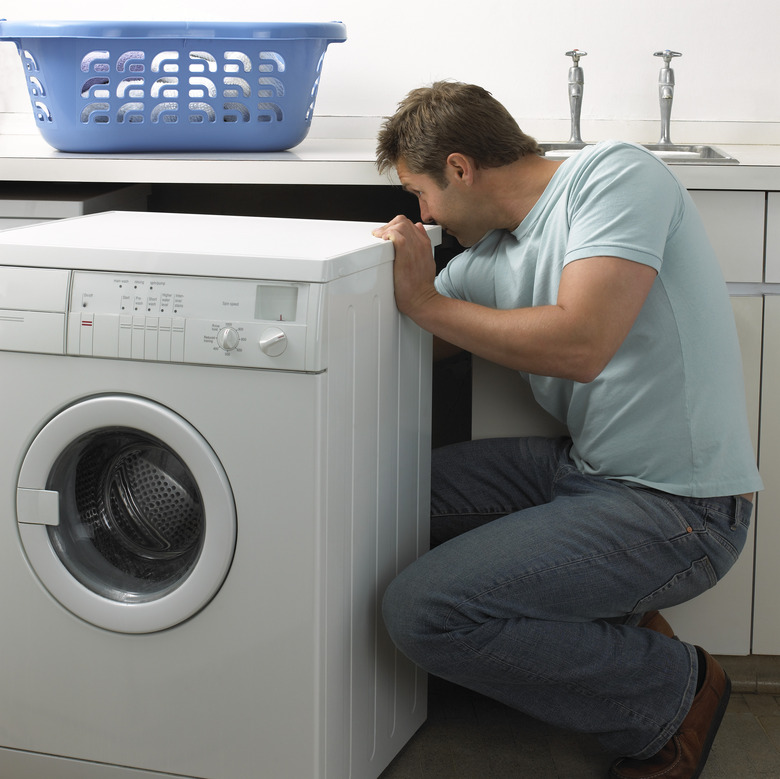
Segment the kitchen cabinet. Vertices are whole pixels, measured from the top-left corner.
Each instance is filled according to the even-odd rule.
[[[777,564],[777,551],[780,547],[780,296],[766,295],[765,302],[761,421],[760,436],[760,466],[765,487],[759,497],[760,515],[756,531],[753,653],[780,655],[780,605],[777,594],[780,589],[780,569]],[[768,192],[767,198],[766,243],[766,282],[771,285],[780,282],[780,192]]]
[[[496,437],[532,436],[552,437],[569,434],[567,428],[537,404],[527,383],[517,372],[478,357],[472,356],[472,418],[471,439],[480,439]]]
[[[118,185],[69,183],[31,184],[26,182],[0,183],[0,230],[25,226],[46,221],[112,210],[146,210],[151,187],[143,184],[124,186]]]
[[[780,283],[780,192],[769,192],[767,198],[766,250],[766,283]]]
[[[764,339],[764,358],[762,384],[762,408],[760,438],[761,442],[760,462],[765,488],[759,498],[761,520],[757,523],[755,569],[755,604],[753,653],[780,655],[780,606],[777,601],[780,587],[780,571],[776,558],[780,549],[780,296],[767,296],[765,302]],[[769,271],[769,246],[768,248],[767,271]],[[780,260],[776,254],[773,258],[777,264]]]
[[[764,253],[765,191],[727,191],[693,190],[690,194],[696,205],[715,251],[727,282],[760,282],[762,278]]]
[[[756,530],[759,525],[757,508],[755,504],[750,532],[743,552],[727,575],[712,589],[684,604],[665,610],[664,614],[681,639],[705,647],[709,653],[725,655],[746,655],[751,653],[751,642],[753,599],[754,553]],[[741,349],[748,419],[754,450],[758,451],[761,392],[761,361],[764,300],[762,296],[731,297]]]

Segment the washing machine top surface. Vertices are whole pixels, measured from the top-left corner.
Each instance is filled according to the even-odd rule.
[[[0,264],[21,266],[133,272],[236,278],[255,278],[319,282],[326,282],[393,260],[393,245],[373,236],[372,231],[380,223],[232,216],[134,212],[107,212],[34,225],[0,232]],[[427,228],[434,246],[441,241],[441,227],[433,226]]]

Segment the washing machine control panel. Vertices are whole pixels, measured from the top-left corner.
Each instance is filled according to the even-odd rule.
[[[317,325],[322,285],[311,283],[74,271],[67,320],[67,353],[81,356],[303,371],[324,371]]]

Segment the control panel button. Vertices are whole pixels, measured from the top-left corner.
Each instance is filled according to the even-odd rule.
[[[217,342],[220,348],[226,351],[232,351],[238,347],[240,340],[239,332],[233,327],[225,327],[220,329],[217,335]]]
[[[277,357],[284,353],[287,347],[287,337],[284,331],[277,327],[269,327],[262,332],[258,342],[260,348],[264,353],[270,357]]]

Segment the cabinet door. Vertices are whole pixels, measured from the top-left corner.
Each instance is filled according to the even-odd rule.
[[[495,437],[543,436],[552,437],[569,434],[567,428],[555,419],[539,405],[534,398],[529,385],[518,372],[475,356],[472,359],[472,405],[471,436],[473,440]]]
[[[757,527],[756,541],[755,608],[753,640],[753,653],[780,655],[780,567],[777,559],[780,548],[780,297],[767,295],[765,305],[764,363],[762,393],[761,436],[760,465],[765,488],[759,497],[760,517]]]
[[[0,220],[0,231],[20,227],[24,227],[44,222],[51,221],[46,219],[26,218],[20,218],[2,217]]]
[[[780,192],[768,192],[767,209],[766,238],[766,282],[771,283],[780,283]]]
[[[751,529],[743,552],[727,576],[713,588],[693,600],[664,611],[665,615],[682,640],[703,646],[708,652],[727,655],[746,655],[751,653],[751,617],[753,601],[753,566],[755,530],[759,522],[755,509]],[[763,298],[759,297],[731,297],[741,349],[749,426],[754,448],[757,452],[759,421]],[[761,504],[766,516],[766,506]],[[780,328],[778,334],[780,343]]]
[[[693,190],[690,194],[699,211],[727,282],[760,282],[763,278],[765,197],[764,191],[723,191]]]

